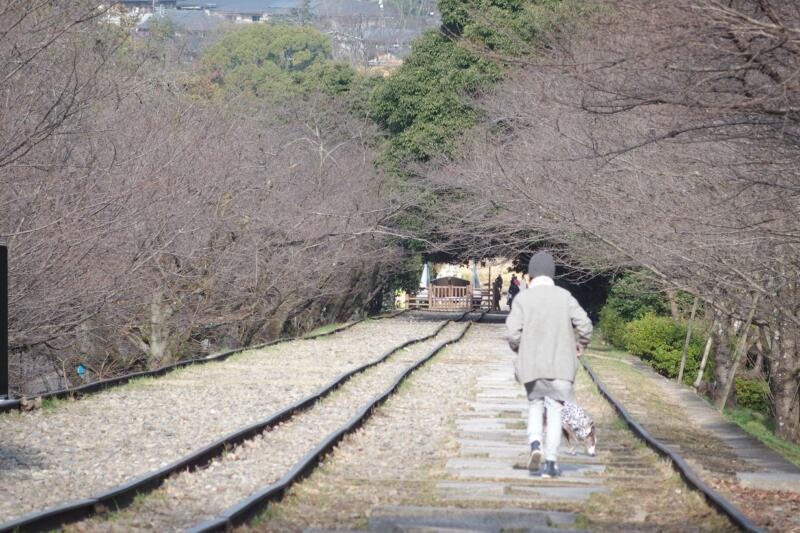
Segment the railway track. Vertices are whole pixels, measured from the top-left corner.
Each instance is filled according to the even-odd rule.
[[[345,372],[314,393],[305,397],[265,419],[241,428],[170,463],[131,480],[82,500],[60,505],[13,519],[0,525],[0,531],[36,531],[49,530],[80,520],[97,513],[122,509],[131,503],[136,496],[156,489],[171,475],[184,470],[192,471],[209,464],[213,459],[221,456],[242,443],[250,441],[263,432],[278,427],[304,411],[315,412],[318,402],[350,381],[356,376],[363,373],[371,375],[376,369],[385,368],[396,354],[417,344],[422,344],[441,337],[442,331],[450,327],[450,322],[425,326],[417,325],[416,330],[435,327],[435,331],[423,336],[415,336],[393,347],[375,359]]]
[[[613,396],[591,367],[585,357],[580,361],[600,393],[611,405],[631,431],[651,449],[661,456],[667,459],[688,486],[700,492],[711,507],[715,508],[741,530],[752,533],[763,533],[762,529],[758,527],[738,508],[715,490],[701,478],[680,454],[671,449],[645,429],[643,425],[632,416],[621,402]]]
[[[218,442],[212,453],[195,454],[192,459],[159,471],[146,483],[131,483],[77,504],[52,509],[0,525],[0,531],[35,531],[46,530],[77,522],[67,531],[131,531],[142,530],[207,532],[228,530],[246,523],[273,502],[280,500],[289,488],[312,472],[343,437],[359,428],[381,404],[397,391],[408,377],[446,347],[461,340],[471,325],[448,321],[437,326],[431,334],[402,343],[369,363],[347,372],[318,392],[260,422]],[[702,493],[710,505],[728,517],[735,526],[745,531],[760,531],[735,507],[702,483],[680,457],[676,457],[642,428],[609,393],[589,367],[584,365],[601,394],[614,408],[623,420],[648,447],[668,457],[689,487]],[[624,447],[615,450],[616,457],[611,463],[619,476],[621,468],[633,468],[633,476],[639,466],[618,454],[631,451]],[[135,495],[146,493],[151,493],[134,501]]]
[[[604,477],[608,479],[640,478],[643,491],[648,483],[659,483],[664,477],[658,462],[653,463],[644,450],[650,449],[669,460],[690,490],[699,491],[711,506],[727,518],[733,526],[743,531],[762,532],[736,508],[704,483],[679,456],[671,452],[665,452],[666,448],[650,435],[625,411],[623,406],[607,391],[597,376],[584,360],[585,369],[601,395],[620,416],[622,420],[647,447],[642,449],[630,444],[631,437],[627,430],[613,423],[608,424],[601,430],[605,451],[610,454],[603,461],[610,471]],[[291,484],[305,474],[304,468],[311,468],[302,460],[286,476],[254,493],[228,508],[214,519],[208,520],[189,529],[191,533],[226,531],[244,524],[253,516],[257,516],[269,503],[280,499]],[[429,516],[393,517],[387,520],[385,516],[376,516],[376,531],[400,531],[442,527],[455,527],[459,524],[469,524],[469,520],[459,523],[459,519],[472,511],[454,514],[460,518],[453,520],[452,511],[433,508],[421,508],[423,513],[430,513]],[[565,468],[568,472],[585,467],[583,459],[566,457]],[[545,518],[548,524],[551,518],[545,511],[538,517],[537,512],[521,511],[520,515],[533,521]],[[493,516],[482,515],[478,512],[473,519],[485,526]],[[273,524],[263,524],[246,530],[272,530]],[[325,440],[318,445],[315,453],[323,453],[327,448]],[[471,491],[481,491],[478,483],[468,482]],[[317,459],[313,453],[305,459],[312,465]],[[593,459],[588,466],[600,466],[601,462]],[[513,469],[523,469],[523,465],[515,464]],[[590,490],[589,486],[585,485],[579,489]],[[557,488],[557,484],[544,485]],[[373,531],[370,520],[368,530]],[[576,490],[568,485],[567,490]],[[551,530],[543,526],[542,531]],[[467,502],[473,497],[467,495]]]
[[[213,362],[221,362],[237,354],[247,351],[265,348],[297,340],[313,340],[332,335],[349,329],[367,320],[377,320],[396,317],[408,311],[404,310],[398,312],[355,320],[321,333],[296,337],[285,337],[264,343],[225,351],[205,356],[186,359],[151,370],[137,372],[97,381],[77,387],[62,389],[25,398],[26,401],[37,401],[67,399],[75,400],[99,392],[128,383],[136,379],[161,377],[179,369],[194,365],[200,365]],[[20,398],[0,401],[0,414],[22,409],[24,401]]]

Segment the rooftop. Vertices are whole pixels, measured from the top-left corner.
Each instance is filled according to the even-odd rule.
[[[189,10],[165,9],[152,14],[145,15],[137,27],[140,31],[150,31],[154,23],[167,22],[172,24],[189,32],[204,33],[218,29],[225,22],[221,18],[213,15],[206,11],[200,10],[195,11]]]
[[[192,0],[181,0],[177,2],[177,8],[181,10],[199,10],[206,9],[222,13],[227,13],[247,15],[255,15],[285,13],[300,9],[303,3],[302,0]]]

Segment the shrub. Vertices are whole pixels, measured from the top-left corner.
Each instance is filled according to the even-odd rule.
[[[736,391],[736,402],[737,406],[746,408],[763,413],[768,413],[770,409],[769,396],[769,387],[767,383],[762,380],[756,379],[747,379],[737,378],[735,383]]]
[[[686,332],[686,326],[667,317],[662,317],[649,313],[641,318],[631,322],[626,326],[625,339],[625,347],[632,353],[648,363],[658,372],[666,377],[673,378],[677,376]],[[684,379],[687,383],[692,381],[698,369],[703,347],[702,339],[693,333],[689,346],[685,368]]]
[[[606,306],[614,310],[624,322],[628,322],[642,317],[648,313],[660,315],[669,313],[669,305],[663,293],[651,282],[634,271],[615,279],[607,299]]]
[[[599,314],[598,328],[602,331],[603,336],[607,342],[616,347],[621,349],[625,348],[626,323],[615,309],[609,306],[604,306],[601,310]]]

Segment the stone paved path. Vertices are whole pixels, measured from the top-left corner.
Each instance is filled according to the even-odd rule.
[[[559,454],[562,477],[553,479],[542,479],[539,473],[527,471],[527,443],[525,425],[528,403],[523,390],[513,377],[513,357],[509,351],[505,356],[487,366],[487,372],[477,379],[477,392],[469,411],[460,413],[456,421],[459,434],[460,454],[447,462],[447,471],[458,480],[441,481],[438,487],[441,499],[458,504],[469,501],[497,502],[512,506],[529,505],[531,500],[542,502],[581,501],[598,492],[609,492],[599,475],[605,471],[604,461],[598,457],[590,457],[581,449],[576,456],[570,456],[563,442]]]

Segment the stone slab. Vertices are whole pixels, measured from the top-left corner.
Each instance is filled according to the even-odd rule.
[[[539,471],[530,471],[525,468],[514,468],[514,465],[505,465],[501,467],[494,467],[490,465],[485,467],[447,467],[448,472],[462,479],[485,479],[508,480],[531,480],[536,481],[542,479]],[[601,474],[605,469],[605,465],[575,465],[564,463],[558,463],[562,476],[549,480],[553,482],[576,483],[594,483],[598,480],[586,477],[586,474]]]
[[[737,480],[743,487],[763,490],[776,491],[787,491],[800,493],[800,474],[796,474],[779,472],[736,472]]]
[[[473,419],[461,419],[456,421],[457,428],[467,431],[483,431],[506,430],[510,424],[519,424],[520,420],[496,418],[494,419],[477,418]]]
[[[444,481],[437,484],[437,490],[442,498],[449,501],[472,501],[505,502],[509,504],[515,502],[526,503],[533,499],[548,501],[583,501],[589,498],[592,494],[609,492],[607,488],[597,485],[570,486],[546,485],[507,485],[495,483],[469,483],[454,481]]]
[[[509,486],[506,492],[507,496],[523,495],[528,497],[534,496],[538,499],[544,499],[560,501],[584,501],[589,498],[592,494],[601,493],[609,493],[609,488],[598,485],[581,487],[567,486],[560,487],[554,486]]]
[[[523,447],[527,442],[527,434],[525,430],[521,429],[517,430],[505,429],[493,429],[495,430],[475,431],[462,431],[461,435],[466,438],[493,440],[507,440],[514,443],[522,443]]]
[[[506,448],[492,447],[488,448],[479,446],[461,446],[460,450],[461,456],[485,456],[489,458],[513,460],[513,461],[525,459],[528,456],[518,446]]]
[[[473,411],[480,412],[492,412],[497,413],[505,411],[512,411],[527,414],[528,410],[528,406],[527,402],[521,402],[515,403],[505,401],[507,402],[493,402],[471,403],[470,406]]]
[[[504,531],[559,531],[555,527],[568,527],[575,524],[575,515],[571,513],[538,511],[533,510],[504,508],[494,509],[466,509],[451,507],[384,506],[372,509],[367,529],[371,532],[426,531],[462,531],[496,533]]]
[[[528,456],[518,454],[515,459],[510,461],[506,459],[486,457],[456,457],[449,459],[446,465],[447,468],[510,468],[522,469],[526,468]],[[596,467],[604,467],[603,463],[598,457],[582,456],[566,456],[559,458],[558,466],[571,465],[567,468],[573,469],[573,465],[580,465]],[[595,468],[591,471],[598,472],[603,471]]]
[[[528,446],[524,439],[522,440],[520,445],[515,438],[513,441],[505,439],[499,439],[491,440],[493,439],[459,438],[458,443],[462,446],[471,446],[491,448],[500,448],[513,449],[524,453]]]
[[[309,528],[303,530],[303,533],[364,533],[364,529],[358,530],[360,529],[321,529],[313,527]]]

